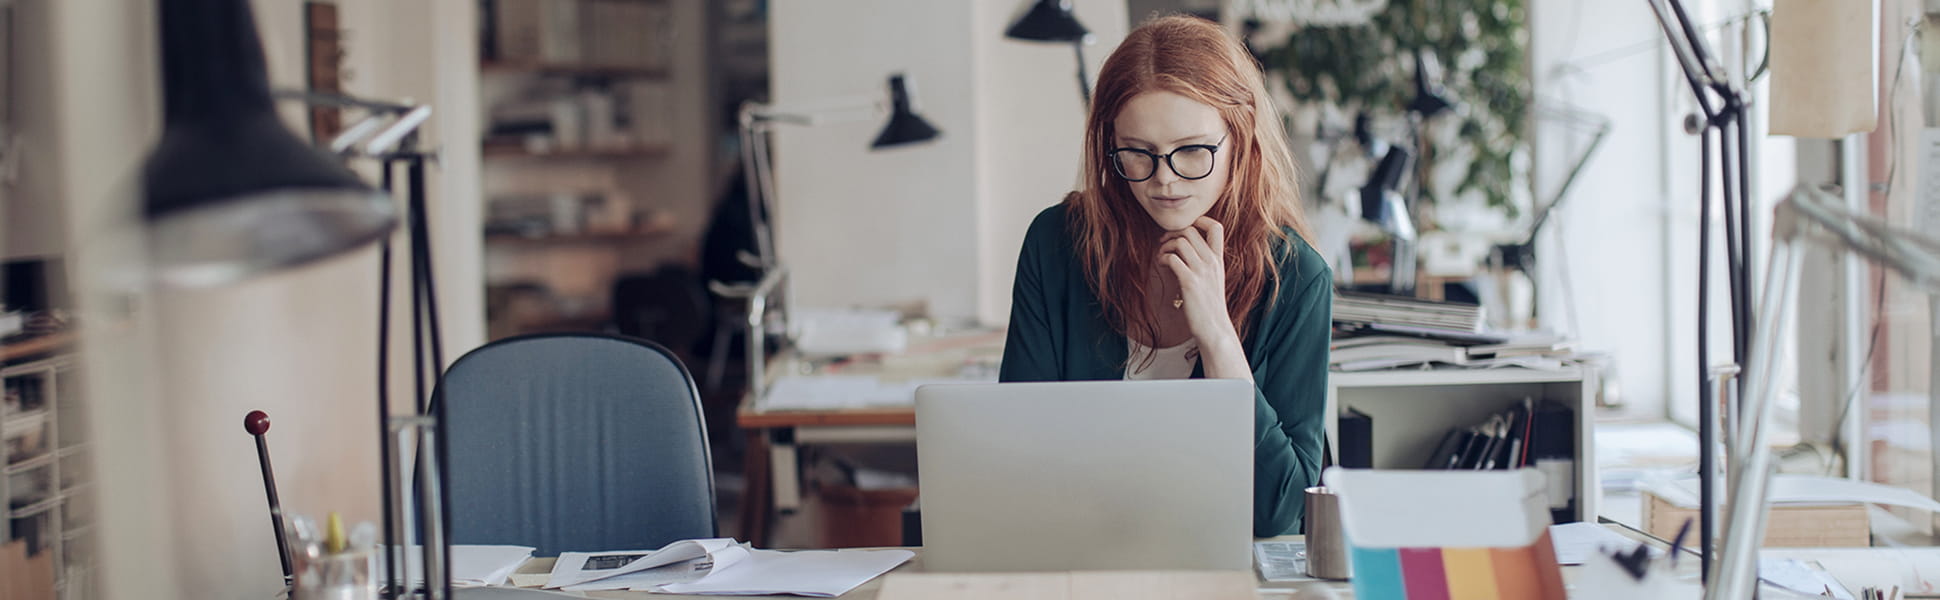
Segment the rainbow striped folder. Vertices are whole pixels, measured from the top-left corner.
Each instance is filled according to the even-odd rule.
[[[1346,470],[1335,468],[1325,472],[1325,484],[1340,494],[1342,518],[1353,569],[1352,583],[1357,600],[1563,600],[1567,597],[1547,526],[1550,520],[1543,475],[1534,469],[1511,471],[1442,471]]]

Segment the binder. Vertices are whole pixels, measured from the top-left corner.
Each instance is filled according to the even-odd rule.
[[[1530,422],[1528,457],[1530,465],[1544,472],[1547,478],[1549,506],[1556,522],[1569,522],[1576,511],[1575,480],[1577,476],[1574,455],[1575,440],[1574,411],[1558,402],[1542,401],[1537,403]]]
[[[1338,465],[1344,468],[1373,468],[1372,445],[1373,434],[1371,416],[1349,407],[1339,418],[1337,427],[1339,432],[1339,458]]]
[[[1462,428],[1450,428],[1438,444],[1435,450],[1423,464],[1423,469],[1449,469],[1458,459],[1465,440]]]

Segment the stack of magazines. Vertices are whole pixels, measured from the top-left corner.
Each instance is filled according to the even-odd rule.
[[[1501,343],[1505,338],[1484,333],[1485,316],[1481,305],[1471,303],[1430,300],[1404,296],[1350,292],[1336,294],[1332,318],[1337,327],[1365,333],[1407,335],[1438,338],[1461,343]]]
[[[1355,292],[1339,292],[1333,310],[1333,339],[1330,349],[1330,367],[1337,371],[1356,371],[1437,365],[1476,368],[1514,366],[1557,369],[1575,355],[1575,340],[1542,332],[1511,335],[1485,330],[1483,308],[1477,304]]]

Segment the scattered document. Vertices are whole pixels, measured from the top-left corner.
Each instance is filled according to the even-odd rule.
[[[1906,594],[1929,595],[1940,594],[1940,547],[1879,548],[1770,548],[1760,550],[1761,565],[1765,559],[1788,558],[1815,563],[1850,590],[1868,587],[1887,589],[1898,585]]]
[[[1812,596],[1820,596],[1827,590],[1832,591],[1832,597],[1841,600],[1855,600],[1849,590],[1829,574],[1821,570],[1813,568],[1800,560],[1772,557],[1760,557],[1758,571],[1760,579],[1767,583]]]
[[[770,550],[752,550],[752,555],[735,567],[718,570],[696,581],[663,585],[650,591],[679,594],[742,595],[788,594],[830,598],[839,596],[900,565],[915,555],[910,550],[835,550],[786,552]]]
[[[1308,576],[1305,542],[1255,542],[1254,546],[1256,563],[1262,580],[1269,582],[1313,581],[1315,578]]]
[[[1549,526],[1549,531],[1559,565],[1580,565],[1599,555],[1607,556],[1618,551],[1629,552],[1640,543],[1625,537],[1600,524],[1585,522],[1574,522]]]
[[[514,571],[532,557],[535,547],[503,545],[452,545],[449,562],[450,574],[454,586],[478,586],[499,585],[505,583]],[[414,587],[421,587],[424,583],[421,546],[410,546],[405,551],[404,578]],[[375,572],[381,580],[385,562],[380,550],[374,566]]]
[[[643,582],[668,578],[678,574],[700,576],[716,568],[716,562],[733,562],[739,558],[729,548],[741,548],[733,539],[725,538],[674,541],[658,550],[602,552],[595,553],[573,552],[562,553],[554,565],[547,589],[564,588],[575,591],[599,589],[627,589],[634,582],[614,582],[606,580],[665,567],[674,567],[639,577]]]

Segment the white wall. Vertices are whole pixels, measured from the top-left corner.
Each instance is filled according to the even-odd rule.
[[[128,4],[119,0],[25,0],[36,18],[38,53],[21,57],[40,78],[50,166],[35,173],[54,194],[48,200],[67,204],[87,341],[84,364],[99,486],[101,597],[269,597],[281,583],[251,439],[239,429],[243,413],[260,408],[273,417],[269,443],[286,509],[310,514],[336,510],[353,520],[374,520],[377,513],[375,378],[376,251],[370,248],[305,269],[269,275],[232,287],[194,291],[117,290],[105,284],[112,269],[138,256],[139,238],[121,225],[134,205],[139,164],[160,130],[153,3]],[[380,0],[344,0],[354,93],[389,98],[414,97],[454,111],[431,122],[426,141],[448,145],[433,176],[434,229],[448,360],[482,340],[481,293],[477,286],[476,134],[468,105],[477,96],[464,73],[472,67],[472,3],[466,0],[396,3]],[[301,84],[300,0],[256,0],[255,5],[275,83],[292,88]],[[459,74],[433,69],[433,64],[456,64]]]
[[[1075,58],[1069,47],[1004,40],[1001,33],[1026,2],[981,2],[858,0],[823,1],[781,0],[771,4],[771,96],[777,105],[813,106],[843,99],[884,96],[886,76],[899,71],[908,77],[916,111],[943,132],[931,143],[872,152],[868,146],[882,125],[882,117],[779,128],[774,136],[779,254],[792,273],[791,297],[798,306],[878,305],[913,300],[926,301],[933,315],[1001,323],[1007,317],[1011,278],[1023,231],[1035,211],[1058,201],[1075,183],[1083,116],[1077,96]],[[1099,40],[1086,50],[1092,73],[1125,32],[1123,2],[1077,2],[1077,14]]]
[[[1666,270],[1673,249],[1665,231],[1669,199],[1664,164],[1667,113],[1660,98],[1667,94],[1659,49],[1648,49],[1614,58],[1600,58],[1663,37],[1646,4],[1640,2],[1534,3],[1530,8],[1533,88],[1541,98],[1605,115],[1613,127],[1546,228],[1539,246],[1538,311],[1547,326],[1576,330],[1584,348],[1613,354],[1624,399],[1639,414],[1662,415],[1668,395],[1685,392],[1672,389],[1665,349],[1672,343],[1669,303],[1683,300],[1668,298],[1670,282]],[[1538,124],[1536,155],[1538,198],[1548,198],[1567,170],[1567,160],[1587,141]]]
[[[1540,312],[1553,319],[1575,312],[1574,326],[1586,349],[1610,352],[1616,359],[1617,376],[1631,414],[1695,422],[1698,373],[1696,350],[1699,140],[1682,132],[1682,116],[1699,110],[1671,57],[1662,31],[1646,3],[1541,3],[1532,7],[1532,67],[1538,96],[1566,102],[1612,118],[1614,128],[1577,183],[1541,245]],[[1749,120],[1755,175],[1752,180],[1753,266],[1762,270],[1773,204],[1796,179],[1791,139],[1766,137],[1765,81],[1751,87],[1755,98]],[[1712,364],[1730,362],[1728,288],[1723,277],[1723,213],[1713,214]],[[1753,0],[1690,2],[1694,21],[1715,24],[1769,3]],[[1708,43],[1720,61],[1736,71],[1744,53],[1734,30],[1712,35]],[[1539,190],[1554,189],[1566,165],[1538,148]],[[1538,130],[1539,139],[1555,142],[1555,130]],[[1574,294],[1564,293],[1564,266]]]
[[[1081,98],[1076,75],[1076,57],[1070,45],[1017,41],[1002,36],[1028,2],[986,2],[977,2],[974,23],[978,145],[977,165],[980,242],[977,315],[982,323],[1007,323],[1017,259],[1026,228],[1039,210],[1058,202],[1078,184],[1085,119],[1088,111]],[[1123,1],[1081,0],[1074,3],[1074,14],[1095,35],[1094,43],[1085,47],[1086,73],[1093,83],[1103,63],[1128,31],[1126,7]]]

